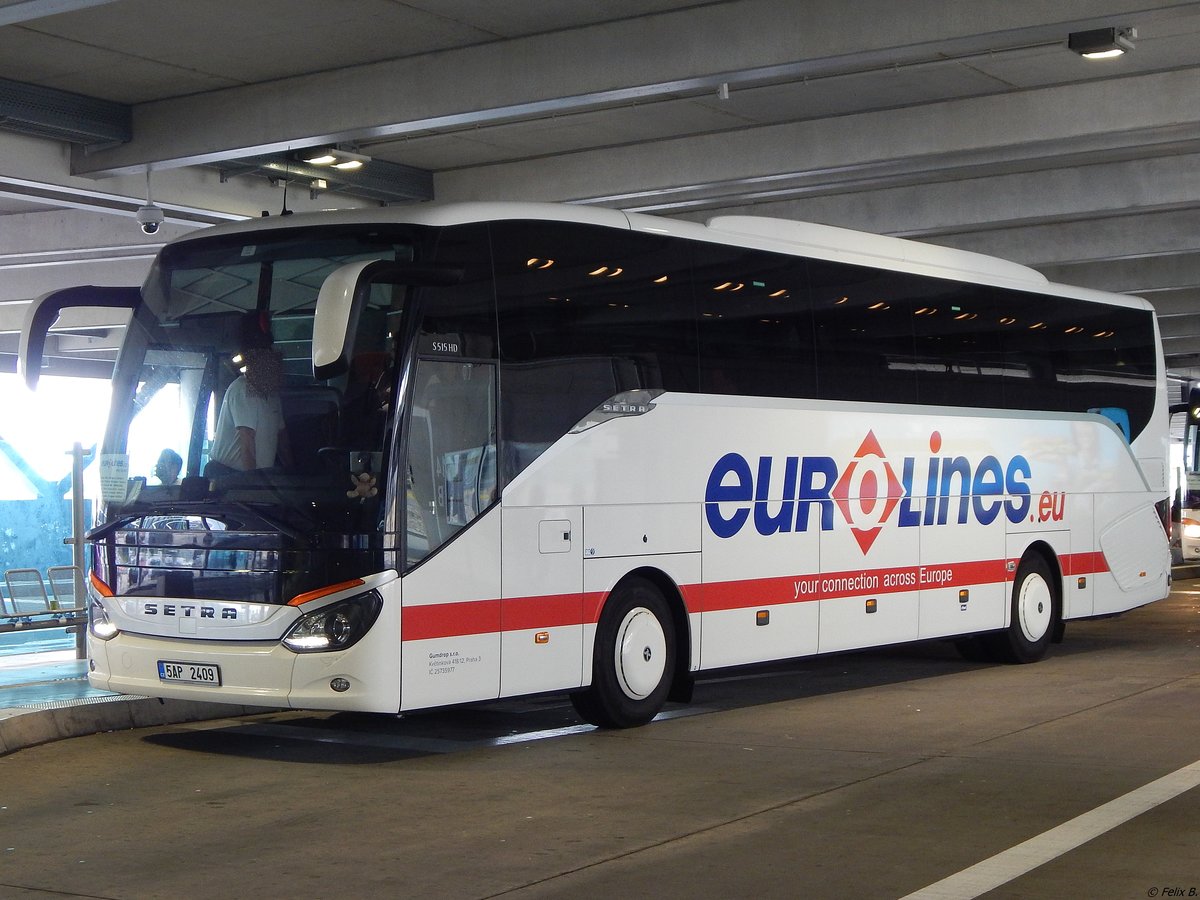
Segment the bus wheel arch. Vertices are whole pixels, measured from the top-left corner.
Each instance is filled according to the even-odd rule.
[[[680,632],[678,617],[682,602],[670,580],[651,570],[639,570],[625,576],[610,592],[600,612],[595,634],[591,685],[571,695],[572,704],[583,719],[600,727],[615,728],[635,727],[649,722],[660,710],[672,692],[680,666],[680,656],[686,657],[686,631]]]
[[[1010,619],[1007,629],[982,637],[993,658],[1001,662],[1022,664],[1038,661],[1044,656],[1050,643],[1056,638],[1061,639],[1063,610],[1062,575],[1057,556],[1046,543],[1038,541],[1026,548],[1017,567],[1010,591]]]
[[[668,699],[673,702],[688,703],[692,698],[694,679],[691,669],[691,626],[682,592],[674,580],[660,569],[647,567],[633,571],[630,575],[646,578],[661,592],[670,609],[675,635],[674,669]]]

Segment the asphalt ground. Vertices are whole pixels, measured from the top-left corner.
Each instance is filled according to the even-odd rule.
[[[30,746],[0,757],[0,898],[95,897],[103,898],[612,897],[906,897],[1062,897],[1119,898],[1200,896],[1200,656],[1200,582],[1180,582],[1169,599],[1114,619],[1068,624],[1066,640],[1037,665],[1007,666],[964,662],[947,643],[923,644],[719,673],[698,683],[692,705],[674,706],[645,728],[609,733],[580,724],[564,697],[541,697],[395,717],[285,712],[115,730]]]

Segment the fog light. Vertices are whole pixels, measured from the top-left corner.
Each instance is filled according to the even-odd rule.
[[[90,607],[89,630],[93,637],[102,641],[109,641],[120,632],[109,618],[105,609],[99,598],[93,595],[90,598]]]
[[[336,677],[331,680],[330,685],[331,689],[336,692],[341,693],[348,691],[351,685],[347,679],[340,677]]]

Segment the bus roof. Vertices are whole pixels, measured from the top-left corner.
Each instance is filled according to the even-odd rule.
[[[1147,309],[1150,305],[1141,298],[1052,283],[1034,268],[992,256],[916,241],[814,223],[745,215],[717,216],[703,224],[600,207],[564,203],[501,201],[464,201],[307,213],[284,217],[267,217],[214,226],[180,238],[179,243],[207,237],[295,227],[341,224],[413,224],[437,226],[508,220],[544,220],[572,222],[665,235],[705,242],[739,246],[964,281],[979,282]]]

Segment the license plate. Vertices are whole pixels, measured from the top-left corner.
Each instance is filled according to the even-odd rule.
[[[220,671],[218,665],[189,663],[169,661],[157,661],[160,680],[170,682],[221,686]]]

